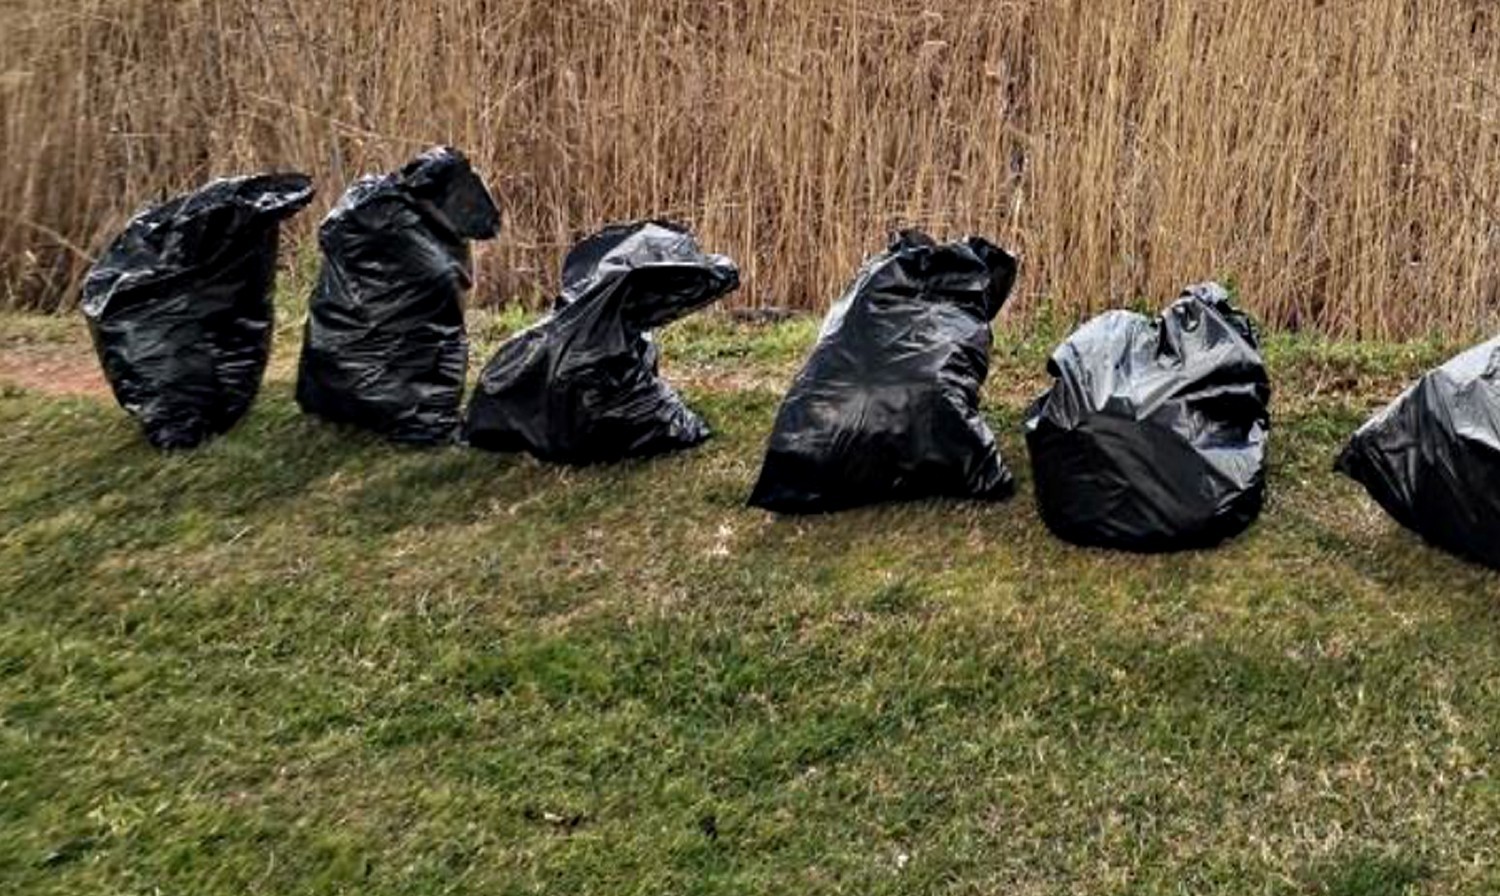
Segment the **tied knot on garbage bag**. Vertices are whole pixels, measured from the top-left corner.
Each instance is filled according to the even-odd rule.
[[[886,251],[868,260],[826,318],[817,343],[779,411],[750,505],[782,513],[829,512],[871,503],[938,497],[1002,500],[1014,493],[1013,476],[999,456],[994,435],[980,413],[980,391],[988,376],[993,336],[990,324],[1012,293],[1018,271],[1016,258],[977,236],[943,245],[924,234],[910,230],[897,236]]]
[[[328,420],[369,429],[401,444],[428,445],[452,442],[460,423],[469,352],[463,298],[472,285],[470,241],[492,239],[499,233],[500,213],[487,187],[460,151],[441,146],[424,153],[395,173],[363,178],[350,188],[325,219],[318,234],[323,263],[311,298],[297,383],[297,399],[303,410]]]
[[[709,428],[658,375],[659,350],[650,332],[704,307],[739,288],[739,270],[729,258],[703,253],[691,233],[675,223],[646,221],[611,226],[575,246],[564,261],[561,291],[549,316],[503,345],[483,370],[467,416],[465,432],[471,446],[494,451],[526,451],[545,461],[581,465],[654,455],[695,446],[710,437]]]
[[[255,401],[270,354],[274,317],[272,298],[281,223],[303,209],[315,194],[310,178],[300,174],[265,174],[217,181],[137,213],[92,268],[84,284],[82,308],[106,376],[120,405],[138,420],[149,443],[161,449],[188,449],[231,429]]]
[[[1047,369],[1056,382],[1029,410],[1024,427],[1033,466],[1037,499],[1043,520],[1061,539],[1082,545],[1145,552],[1163,552],[1210,547],[1242,532],[1257,519],[1264,502],[1271,388],[1251,318],[1235,309],[1226,290],[1215,283],[1191,287],[1156,320],[1126,310],[1108,312],[1087,323],[1054,351]]]
[[[1463,353],[1427,375],[1355,433],[1337,463],[1337,469],[1359,483],[1393,518],[1431,543],[1458,555],[1500,570],[1500,341],[1499,337]]]

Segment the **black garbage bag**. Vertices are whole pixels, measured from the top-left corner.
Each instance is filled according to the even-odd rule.
[[[1500,570],[1500,342],[1498,338],[1461,354],[1432,372],[1356,432],[1337,464],[1337,469],[1363,485],[1372,497],[1399,522],[1439,547]]]
[[[655,455],[698,445],[709,437],[709,428],[658,375],[659,352],[649,332],[706,306],[739,287],[739,269],[727,257],[704,254],[689,231],[672,223],[649,221],[610,226],[576,246],[564,262],[562,291],[550,316],[503,345],[483,371],[468,410],[465,433],[471,446],[494,451],[527,451],[545,461],[581,465]]]
[[[366,177],[351,187],[321,225],[319,241],[324,263],[311,298],[297,385],[297,399],[303,410],[328,420],[367,428],[400,443],[427,445],[451,442],[458,430],[468,362],[468,342],[464,316],[464,296],[472,284],[470,241],[491,239],[499,233],[500,213],[486,186],[460,151],[444,147],[427,151],[394,174]]]
[[[218,181],[138,213],[88,273],[81,304],[107,378],[120,405],[138,419],[149,442],[160,449],[187,449],[228,430],[247,412],[258,392],[270,353],[274,313],[271,296],[282,222],[304,208],[315,194],[310,179],[302,174],[266,174]]]
[[[988,375],[993,336],[990,324],[1011,294],[1019,267],[1014,257],[979,237],[941,245],[919,232],[899,234],[886,252],[869,259],[825,321],[817,344],[780,409],[750,505],[781,513],[829,512],[871,503],[938,497],[1002,500],[1014,493],[1013,477],[999,456],[994,435],[979,412],[980,391]]]
[[[1270,388],[1256,330],[1249,317],[1232,306],[1227,292],[1215,283],[1191,287],[1156,320],[1124,310],[1106,313],[1083,326],[1056,350],[1048,365],[1056,384],[1029,410],[1025,426],[1041,517],[1058,537],[1077,544],[1142,552],[1163,552],[1211,547],[1246,530],[1257,518],[1264,503]]]

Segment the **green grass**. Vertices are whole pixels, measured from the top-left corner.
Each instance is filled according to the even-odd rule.
[[[188,457],[153,454],[118,408],[94,400],[0,391],[0,892],[116,894],[525,893],[1488,894],[1500,887],[1500,578],[1421,545],[1329,469],[1347,432],[1451,346],[1351,346],[1275,336],[1268,347],[1278,386],[1272,502],[1252,533],[1216,552],[1144,559],[1074,549],[1054,541],[1036,518],[1017,422],[1042,380],[1047,339],[1001,337],[987,403],[1022,492],[1009,504],[920,503],[784,522],[742,507],[780,394],[816,331],[806,320],[760,330],[702,318],[667,333],[668,373],[715,425],[718,438],[692,454],[578,472],[460,450],[408,452],[300,416],[290,396],[296,327],[287,314],[272,379],[254,413],[231,435]],[[74,339],[77,328],[0,317],[0,340]],[[478,362],[523,316],[480,319]]]

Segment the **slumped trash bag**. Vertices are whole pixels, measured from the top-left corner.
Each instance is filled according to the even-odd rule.
[[[994,435],[980,414],[980,391],[988,375],[993,336],[990,324],[1011,294],[1018,271],[1017,259],[980,237],[940,245],[921,232],[899,234],[886,251],[867,261],[851,286],[825,319],[817,344],[778,413],[760,475],[749,504],[785,514],[830,512],[872,503],[939,497],[1002,500],[1014,494],[1013,476],[999,456]]]
[[[429,150],[395,173],[363,178],[350,188],[320,226],[319,241],[324,263],[311,298],[298,377],[297,400],[304,411],[331,421],[363,427],[400,443],[430,445],[453,441],[459,425],[468,363],[468,343],[464,315],[464,296],[473,283],[470,241],[491,239],[499,233],[500,213],[486,186],[460,151],[444,147]]]
[[[1337,469],[1363,485],[1372,497],[1397,521],[1439,547],[1500,570],[1500,342],[1498,338],[1463,353],[1432,372],[1358,430],[1337,463]]]
[[[467,413],[466,436],[472,447],[505,452],[526,451],[545,461],[581,465],[654,455],[695,446],[710,437],[709,428],[658,375],[659,350],[649,332],[713,303],[739,287],[739,268],[727,257],[704,254],[689,231],[674,224],[653,221],[614,225],[576,245],[564,262],[562,292],[549,316],[503,345],[484,369]]]
[[[1256,520],[1264,504],[1270,385],[1251,318],[1233,307],[1226,291],[1215,283],[1191,287],[1156,320],[1124,310],[1105,313],[1084,325],[1054,352],[1048,368],[1056,384],[1031,407],[1024,425],[1041,516],[1056,536],[1075,544],[1143,552],[1163,552],[1211,547],[1242,532]]]
[[[315,194],[309,177],[299,174],[266,174],[221,180],[138,213],[94,265],[85,281],[82,305],[105,374],[119,403],[138,420],[149,443],[160,449],[189,449],[232,428],[250,408],[259,390],[271,348],[274,314],[272,297],[281,223],[305,207]]]

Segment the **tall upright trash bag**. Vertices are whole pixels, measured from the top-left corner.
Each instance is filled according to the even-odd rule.
[[[547,462],[586,465],[661,454],[698,445],[710,436],[708,427],[658,374],[659,351],[649,333],[714,302],[739,287],[739,268],[725,256],[704,254],[689,231],[672,223],[646,221],[611,226],[575,246],[564,262],[562,291],[550,316],[505,343],[483,370],[466,417],[466,436],[472,447],[501,452],[528,452]]]
[[[1234,308],[1225,289],[1215,283],[1191,287],[1156,320],[1128,311],[1111,311],[1085,324],[1053,353],[1048,368],[1055,385],[1032,406],[1024,425],[1041,516],[1050,529],[1062,539],[1080,545],[1152,553],[1212,547],[1244,531],[1257,519],[1264,502],[1271,388],[1251,318]]]
[[[1437,547],[1500,570],[1500,342],[1498,338],[1465,352],[1433,371],[1356,432],[1337,463],[1337,469],[1363,485],[1371,495],[1393,518]]]
[[[452,442],[459,429],[468,360],[468,341],[464,316],[464,297],[472,285],[471,241],[492,239],[499,233],[500,213],[487,187],[460,151],[443,146],[424,153],[395,173],[363,178],[350,188],[322,223],[318,239],[323,256],[321,273],[311,298],[298,377],[297,400],[306,413],[373,431],[401,444],[430,445]]]
[[[138,420],[149,443],[163,450],[189,449],[234,427],[256,398],[270,354],[274,315],[272,297],[281,223],[305,207],[315,194],[309,177],[299,174],[265,174],[217,181],[136,214],[93,267],[84,284],[82,308],[106,376],[120,405]]]
[[[980,413],[980,391],[988,376],[993,336],[991,323],[1011,294],[1019,268],[1016,258],[979,237],[940,245],[922,232],[901,233],[884,252],[867,261],[848,290],[827,316],[815,347],[778,413],[751,505],[787,515],[830,512],[867,504],[935,497],[1002,500],[1014,494],[1013,476],[999,456],[995,437]]]

